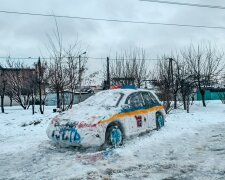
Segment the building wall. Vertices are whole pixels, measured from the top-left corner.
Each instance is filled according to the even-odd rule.
[[[211,92],[210,90],[206,90],[205,95],[205,100],[220,100],[219,95],[220,94],[221,94],[225,93],[225,92]],[[202,100],[202,99],[201,95],[199,91],[197,91],[197,100]]]
[[[56,106],[57,104],[57,100],[56,93],[50,93],[46,96],[45,105],[48,106]],[[93,95],[93,93],[81,93],[83,94],[76,93],[74,96],[74,104],[78,104],[80,100],[81,102],[83,101],[89,97]],[[71,96],[70,93],[66,93],[64,94],[65,98],[64,96],[65,100],[65,105],[68,105],[69,104],[71,100]]]

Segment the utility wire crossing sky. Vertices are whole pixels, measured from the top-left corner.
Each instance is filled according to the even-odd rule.
[[[145,1],[153,3],[169,4],[174,5],[188,6],[193,7],[208,8],[214,9],[218,9],[225,10],[225,6],[221,6],[211,5],[206,4],[190,3],[185,3],[173,1],[169,1],[153,0],[139,0],[141,1]]]
[[[124,51],[141,48],[145,51],[146,59],[151,64],[151,68],[164,55],[171,55],[174,51],[178,51],[182,50],[191,44],[196,45],[207,42],[214,44],[219,48],[225,48],[225,43],[224,39],[225,31],[225,25],[224,21],[225,13],[225,0],[219,0],[214,1],[210,0],[181,0],[107,0],[90,1],[76,0],[67,0],[66,2],[59,0],[41,0],[37,1],[23,0],[19,1],[9,0],[0,0],[1,7],[0,8],[0,37],[1,41],[0,46],[0,60],[3,61],[10,55],[11,59],[26,60],[26,62],[32,62],[32,58],[39,57],[46,60],[50,57],[48,49],[49,43],[47,35],[54,37],[55,27],[55,19],[58,22],[60,33],[63,39],[63,45],[65,49],[72,44],[79,40],[81,48],[88,52],[87,56],[89,65],[93,71],[100,68],[99,64],[100,60],[105,61],[107,56],[112,60],[116,60],[117,54],[123,54]],[[118,56],[117,60],[120,60],[122,56]]]
[[[125,23],[137,24],[154,25],[170,26],[181,27],[185,27],[200,28],[217,29],[221,29],[225,30],[225,27],[221,26],[212,26],[202,25],[186,24],[170,23],[156,22],[138,21],[127,20],[113,19],[100,18],[88,17],[75,16],[59,15],[50,14],[34,13],[26,12],[12,11],[8,11],[0,10],[0,13],[13,14],[22,15],[37,16],[48,17],[63,18],[76,19],[83,20],[100,21],[110,22]]]

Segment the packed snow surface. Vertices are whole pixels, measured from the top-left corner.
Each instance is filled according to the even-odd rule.
[[[197,102],[192,106],[189,114],[182,110],[172,111],[167,117],[165,127],[158,131],[153,131],[138,137],[134,137],[126,141],[124,146],[116,149],[100,151],[96,149],[87,149],[67,148],[59,147],[46,137],[46,129],[50,121],[56,114],[52,112],[53,107],[46,107],[45,114],[40,116],[39,112],[32,116],[31,110],[23,110],[19,107],[6,107],[6,114],[0,114],[0,179],[154,179],[168,179],[225,179],[225,105],[218,101],[209,101],[206,108],[202,107],[201,102]]]

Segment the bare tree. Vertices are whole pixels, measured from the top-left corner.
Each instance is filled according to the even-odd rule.
[[[98,76],[102,76],[102,72],[101,74],[102,71],[97,71],[95,72],[94,72],[85,76],[84,79],[84,83],[85,85],[90,87],[91,85],[96,84],[96,79],[97,79],[101,78]]]
[[[189,108],[191,98],[192,100],[193,93],[195,86],[195,84],[192,76],[189,72],[189,67],[183,58],[177,52],[176,58],[173,57],[174,65],[174,76],[172,84],[173,91],[174,109],[178,108],[177,107],[177,96],[181,97],[183,104],[184,110],[187,110],[189,113]]]
[[[48,35],[48,38],[50,46],[48,49],[51,57],[51,59],[49,67],[49,77],[50,89],[51,89],[56,92],[57,98],[57,108],[59,108],[61,107],[60,96],[60,92],[63,91],[64,80],[63,75],[63,68],[64,70],[63,63],[63,50],[62,37],[60,34],[58,25],[56,19],[55,21],[56,27],[56,31],[53,32],[53,36]]]
[[[209,45],[199,45],[195,47],[191,44],[187,49],[182,52],[182,54],[185,60],[189,67],[190,72],[189,72],[192,76],[194,81],[195,81],[199,91],[202,97],[202,102],[204,107],[206,106],[205,99],[205,89],[208,87],[213,85],[217,80],[224,67],[224,63],[222,62],[223,58],[223,53],[219,52],[216,48],[217,47],[212,47],[211,44],[207,44]]]
[[[154,79],[155,80],[153,85],[154,85],[158,88],[159,92],[159,98],[163,101],[166,113],[168,113],[170,110],[171,106],[171,102],[173,99],[173,91],[172,87],[171,74],[169,64],[166,57],[164,55],[158,62],[157,67],[153,73],[152,74],[152,79]]]
[[[182,98],[183,105],[185,110],[189,111],[190,102],[192,98],[194,90],[195,84],[192,77],[189,73],[189,67],[182,57],[177,53],[176,52],[176,56],[172,55],[170,56],[166,56],[164,55],[158,63],[157,65],[156,72],[155,70],[153,74],[154,74],[152,78],[155,79],[154,84],[158,88],[160,99],[163,100],[166,112],[168,113],[172,108],[176,109],[178,105],[177,104],[177,100],[181,98]],[[174,102],[173,106],[172,107],[172,102]],[[172,65],[173,62],[173,67]]]
[[[86,52],[84,53],[80,53],[82,52],[80,49],[78,41],[75,42],[73,46],[71,46],[67,49],[65,51],[67,68],[66,66],[66,74],[67,78],[66,89],[68,89],[71,93],[71,97],[70,102],[66,108],[67,109],[72,108],[72,107],[74,103],[74,96],[76,89],[80,86],[78,85],[82,83],[79,81],[83,81],[84,71],[85,73],[86,68],[87,56],[81,57],[81,54],[86,54]]]
[[[18,61],[16,62],[13,61],[9,58],[7,61],[7,74],[8,84],[7,82],[8,88],[6,89],[10,89],[10,92],[12,96],[12,99],[18,103],[24,109],[28,109],[30,105],[30,101],[29,103],[33,90],[32,89],[33,87],[33,83],[35,75],[35,70],[24,66],[24,64]]]
[[[53,34],[53,36],[48,35],[49,45],[50,43],[49,51],[51,58],[51,60],[48,66],[49,83],[49,87],[51,91],[55,92],[57,97],[57,108],[61,108],[63,111],[69,108],[71,108],[74,101],[74,94],[75,90],[78,86],[78,83],[81,84],[86,67],[87,57],[81,57],[81,54],[86,54],[86,52],[82,53],[80,45],[77,39],[76,39],[74,44],[70,45],[67,49],[67,47],[63,45],[62,36],[60,33],[57,21],[55,21],[56,26],[56,30]],[[65,90],[68,90],[72,94],[71,101],[68,106],[66,106],[65,101]]]
[[[30,77],[30,84],[31,98],[32,112],[33,115],[35,112],[36,97],[37,93],[37,78],[35,70],[30,76],[29,79]]]
[[[35,82],[39,97],[39,109],[41,114],[44,114],[44,104],[46,92],[46,87],[48,79],[46,71],[47,62],[43,61],[41,62],[40,56],[36,65],[35,63],[35,73],[36,79],[35,77]]]
[[[132,49],[129,51],[125,51],[123,52],[119,55],[117,55],[115,60],[111,60],[110,63],[110,70],[111,78],[114,84],[120,82],[126,85],[130,84],[134,84],[139,87],[141,86],[141,82],[146,79],[149,75],[148,70],[146,64],[146,54],[144,50],[145,49],[137,48],[136,49]]]
[[[174,101],[174,110],[177,106],[177,98],[181,97],[183,104],[184,108],[188,113],[192,101],[194,100],[194,96],[197,88],[200,92],[202,97],[203,106],[206,106],[205,101],[205,91],[207,87],[212,86],[217,83],[223,69],[224,69],[223,54],[210,44],[205,45],[198,45],[197,48],[195,46],[191,45],[180,53],[175,53],[175,55],[167,56],[164,55],[158,63],[156,68],[153,73],[152,79],[154,79],[154,85],[158,87],[160,99],[164,101],[166,112],[168,112],[171,108],[171,102]]]

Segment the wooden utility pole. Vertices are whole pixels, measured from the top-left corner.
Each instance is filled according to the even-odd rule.
[[[169,78],[170,82],[174,83],[173,82],[173,58],[169,58]]]
[[[1,112],[4,113],[5,112],[4,107],[4,99],[6,86],[6,82],[5,71],[2,67],[0,74],[1,72],[0,76],[2,77],[0,77],[2,82],[1,81],[2,84],[2,86],[1,89],[2,87],[1,92],[2,90],[1,95]]]
[[[175,90],[175,89],[174,85],[175,86],[174,82],[173,67],[173,63],[174,59],[173,58],[169,58],[169,79],[171,88],[170,86],[171,89],[172,87],[173,95],[174,105],[174,109],[177,109],[177,98]]]
[[[106,89],[110,89],[110,77],[109,64],[109,57],[107,57],[107,85]]]

